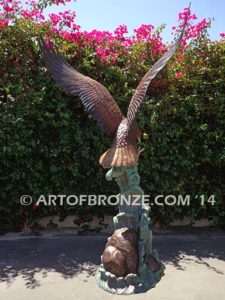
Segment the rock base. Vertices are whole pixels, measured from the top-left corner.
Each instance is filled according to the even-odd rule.
[[[154,287],[159,282],[164,273],[165,266],[159,261],[157,253],[154,251],[151,256],[148,260],[145,266],[139,274],[129,274],[124,277],[117,277],[109,272],[105,271],[103,264],[101,264],[97,271],[96,276],[96,280],[99,287],[110,293],[120,295],[128,295],[132,294],[143,293]]]

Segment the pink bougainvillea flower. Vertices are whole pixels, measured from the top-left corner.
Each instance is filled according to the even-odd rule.
[[[54,46],[50,44],[50,42],[49,37],[45,42],[46,47],[49,49],[50,49]]]
[[[151,36],[152,32],[152,31],[154,28],[154,26],[150,24],[146,25],[147,24],[142,24],[138,29],[134,29],[135,35],[136,33],[136,38],[139,40],[143,40],[149,38]]]
[[[126,25],[121,25],[115,29],[114,33],[116,38],[118,38],[118,39],[123,41],[124,40],[125,40],[124,34],[128,33],[128,30]]]
[[[37,209],[41,206],[39,205],[35,204],[31,207],[35,210]]]
[[[223,38],[225,38],[225,33],[220,33],[220,37]]]
[[[7,27],[9,22],[7,21],[9,20],[0,20],[0,29],[2,29],[2,30],[6,28]]]
[[[52,22],[53,26],[55,26],[62,20],[61,16],[57,15],[53,13],[51,14],[49,14],[49,16]]]
[[[175,78],[178,79],[184,77],[184,74],[182,72],[178,72],[175,74]]]
[[[11,7],[8,5],[4,6],[4,8],[5,12],[9,12],[7,13],[12,12],[14,11],[13,7]]]
[[[80,25],[74,24],[73,23],[72,28],[74,31],[79,31],[81,27]]]
[[[36,18],[36,20],[40,19],[44,20],[45,18],[44,16],[39,9],[35,8],[36,9],[30,9],[32,10],[26,9],[21,11],[21,15],[26,19],[28,19],[34,21]]]

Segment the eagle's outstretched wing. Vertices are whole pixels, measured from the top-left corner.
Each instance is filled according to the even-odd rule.
[[[173,46],[171,46],[169,50],[159,59],[145,75],[140,82],[132,98],[128,108],[127,117],[129,126],[130,126],[134,119],[139,108],[143,101],[147,91],[149,85],[152,80],[158,73],[166,64],[173,55],[179,46],[183,36],[183,34],[185,30],[190,11],[189,9],[189,13],[187,13],[183,26],[182,30],[179,37]]]
[[[83,104],[88,111],[92,114],[93,118],[97,120],[100,125],[102,129],[104,129],[109,136],[113,137],[123,117],[122,113],[114,99],[110,94],[106,88],[102,85],[89,77],[83,75],[77,71],[71,66],[55,51],[50,44],[50,48],[46,47],[45,43],[42,39],[39,41],[40,45],[41,51],[43,55],[47,69],[51,74],[54,80],[63,88],[65,92],[70,93],[75,96],[79,96]]]

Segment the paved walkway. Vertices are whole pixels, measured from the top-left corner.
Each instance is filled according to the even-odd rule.
[[[214,233],[176,234],[154,234],[154,246],[158,251],[162,260],[166,266],[165,275],[156,287],[144,294],[125,296],[112,295],[105,292],[97,287],[94,276],[96,269],[100,262],[100,257],[108,236],[75,236],[71,234],[49,234],[37,237],[14,237],[6,236],[0,237],[0,300],[7,300],[66,300],[93,300],[122,299],[122,297],[129,297],[129,299],[182,300],[225,300],[225,234],[221,232]]]

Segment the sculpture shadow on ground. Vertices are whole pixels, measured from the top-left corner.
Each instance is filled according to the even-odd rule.
[[[0,241],[0,283],[5,282],[10,286],[19,275],[23,277],[26,287],[31,289],[40,286],[40,278],[47,277],[49,272],[55,272],[61,274],[64,279],[72,278],[81,273],[85,275],[83,280],[87,281],[89,276],[94,276],[100,263],[100,256],[107,240],[107,236],[71,236],[69,237],[66,236],[52,239],[38,238],[7,240]],[[153,241],[153,246],[159,253],[160,258],[164,264],[171,264],[178,269],[185,271],[185,267],[182,261],[193,261],[197,264],[201,264],[210,270],[218,273],[224,276],[224,271],[217,269],[204,260],[210,258],[214,258],[225,261],[225,238],[219,235],[219,238],[203,236],[199,237],[189,235],[176,237],[165,236],[161,236],[156,236]]]

